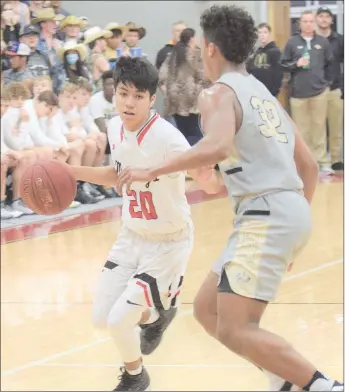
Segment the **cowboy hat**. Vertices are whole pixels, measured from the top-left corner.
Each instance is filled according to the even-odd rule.
[[[57,57],[59,58],[60,62],[63,62],[64,56],[67,51],[77,51],[79,55],[81,61],[84,61],[86,58],[88,53],[86,47],[82,44],[77,44],[76,42],[72,41],[68,41],[62,48],[58,48],[57,51]]]
[[[143,39],[146,35],[146,29],[143,27],[139,26],[132,22],[128,22],[126,25],[127,31],[137,31],[139,35],[139,40]]]
[[[69,25],[79,26],[81,29],[84,25],[84,22],[79,18],[75,16],[71,15],[70,15],[66,17],[60,22],[60,28],[61,30],[65,27]]]
[[[127,28],[126,26],[120,25],[119,24],[115,22],[112,22],[108,24],[105,28],[105,30],[111,31],[116,29],[122,31],[122,33],[126,33],[128,29]]]
[[[31,24],[35,24],[46,21],[60,21],[65,18],[64,15],[59,14],[55,14],[54,9],[52,8],[44,8],[42,9],[37,11],[34,18],[31,20]]]
[[[106,30],[102,30],[100,27],[96,26],[89,29],[84,32],[84,44],[88,44],[102,38],[106,39],[107,38],[111,38],[113,35],[111,31]]]

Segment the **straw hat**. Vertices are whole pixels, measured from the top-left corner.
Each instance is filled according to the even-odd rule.
[[[37,11],[34,18],[31,20],[31,24],[35,24],[46,21],[60,21],[65,18],[64,15],[58,14],[56,15],[53,8],[44,8],[42,9]]]
[[[106,39],[107,38],[111,38],[113,35],[111,31],[106,30],[102,30],[100,27],[96,26],[89,29],[84,32],[84,44],[88,44],[97,40],[98,39],[102,38]]]
[[[137,31],[139,35],[139,40],[143,39],[146,35],[146,29],[144,27],[136,25],[136,24],[132,22],[128,22],[126,25],[127,31]]]
[[[75,16],[70,15],[66,17],[60,22],[60,28],[61,30],[65,27],[69,25],[79,26],[81,29],[84,25],[84,22],[79,18]]]
[[[115,29],[120,30],[123,32],[121,33],[125,33],[127,32],[127,28],[126,26],[120,25],[119,24],[115,22],[112,22],[108,24],[105,28],[105,30],[111,31]]]
[[[57,51],[57,56],[61,63],[62,61],[63,63],[64,56],[67,51],[72,51],[70,50],[77,51],[79,54],[80,60],[83,61],[86,59],[88,52],[87,53],[87,48],[82,44],[77,44],[76,42],[72,41],[68,41],[62,48],[58,48]]]

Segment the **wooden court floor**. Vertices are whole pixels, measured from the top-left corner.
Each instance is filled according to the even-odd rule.
[[[119,223],[113,222],[1,246],[1,364],[2,370],[1,391],[111,391],[116,385],[120,361],[116,348],[108,337],[95,331],[89,321],[95,284],[110,247],[117,234]],[[308,246],[296,261],[293,271],[287,274],[277,301],[269,306],[263,321],[263,326],[286,337],[298,349],[321,369],[332,376],[343,380],[343,183],[338,183],[319,184],[313,206],[313,234]],[[259,371],[227,350],[205,334],[193,318],[191,304],[200,284],[222,248],[231,229],[232,214],[226,198],[193,205],[192,209],[196,230],[196,243],[186,276],[182,297],[183,303],[179,316],[170,327],[160,348],[145,361],[151,376],[153,390],[225,390],[230,391],[267,390],[266,381]]]

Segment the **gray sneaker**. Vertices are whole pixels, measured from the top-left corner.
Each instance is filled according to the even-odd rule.
[[[146,391],[150,390],[150,378],[148,373],[144,367],[143,368],[141,373],[137,375],[130,375],[124,367],[119,369],[122,374],[118,377],[120,382],[117,386],[113,391]]]
[[[12,208],[17,211],[19,211],[26,215],[30,215],[35,214],[34,211],[33,211],[27,207],[21,198],[17,199],[12,202]]]
[[[11,206],[7,205],[6,204],[2,202],[1,205],[1,219],[11,219],[20,217],[23,213],[19,211],[14,210]]]

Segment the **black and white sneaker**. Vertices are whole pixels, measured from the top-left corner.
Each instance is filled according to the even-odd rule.
[[[113,391],[146,391],[150,390],[150,378],[148,373],[143,366],[141,374],[135,375],[131,375],[127,372],[125,368],[119,368],[122,374],[117,378],[121,381]]]
[[[343,392],[344,390],[344,384],[337,381],[335,381],[332,387],[331,391],[339,392]]]
[[[160,317],[154,323],[148,324],[144,324],[140,325],[141,330],[140,334],[141,344],[141,351],[143,355],[148,355],[152,353],[159,345],[162,339],[164,333],[167,328],[175,317],[177,313],[177,307],[171,307],[170,309],[166,310],[163,309],[159,310]]]

